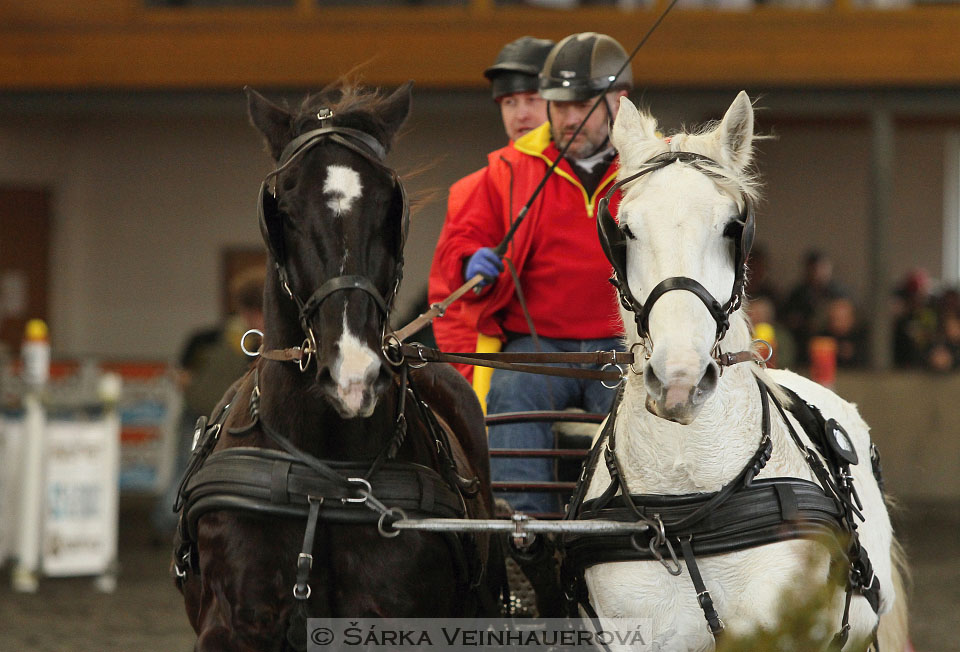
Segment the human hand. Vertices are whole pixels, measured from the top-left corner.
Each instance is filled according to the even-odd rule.
[[[503,270],[503,265],[499,257],[493,249],[488,247],[478,249],[469,259],[465,267],[464,275],[466,280],[468,280],[479,274],[485,279],[475,287],[482,287],[495,281],[497,277]]]

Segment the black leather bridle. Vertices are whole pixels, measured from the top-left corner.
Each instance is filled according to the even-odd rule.
[[[625,185],[675,162],[688,163],[709,176],[721,177],[713,168],[721,168],[717,162],[703,155],[689,152],[668,152],[647,160],[640,171],[616,182],[600,201],[598,207],[598,230],[600,242],[604,252],[613,267],[614,275],[611,281],[618,291],[622,305],[633,313],[638,333],[644,341],[649,338],[649,315],[656,301],[669,291],[684,290],[692,293],[702,301],[717,324],[716,337],[717,344],[722,339],[729,327],[729,316],[741,306],[746,280],[746,260],[753,243],[755,232],[755,216],[754,203],[748,194],[742,196],[744,207],[739,220],[727,226],[724,235],[733,238],[735,245],[735,277],[730,298],[722,305],[702,284],[692,278],[681,276],[666,278],[653,288],[644,303],[636,299],[629,286],[627,274],[627,234],[611,215],[609,208],[609,202],[614,193]]]
[[[388,317],[402,278],[404,245],[409,229],[409,206],[403,185],[395,171],[384,164],[386,149],[380,142],[368,133],[356,129],[332,125],[333,112],[325,108],[316,112],[321,126],[298,136],[288,143],[277,160],[277,167],[265,177],[261,185],[258,203],[259,225],[266,245],[275,263],[281,286],[288,296],[297,305],[300,324],[306,338],[301,350],[308,353],[317,351],[317,339],[309,323],[311,317],[329,296],[339,291],[360,290],[372,298],[379,310],[384,328],[388,323]],[[387,173],[392,178],[394,190],[391,208],[401,211],[395,266],[390,289],[385,297],[368,277],[360,275],[344,275],[331,278],[314,291],[304,302],[291,286],[287,263],[283,224],[285,214],[279,207],[277,189],[269,190],[270,181],[286,170],[314,146],[329,142],[347,148]],[[301,371],[306,365],[301,360]]]

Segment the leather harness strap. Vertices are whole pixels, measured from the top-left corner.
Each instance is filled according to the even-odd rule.
[[[612,383],[620,382],[625,373],[625,368],[643,357],[635,355],[632,351],[561,352],[499,352],[495,353],[465,352],[445,352],[415,343],[399,345],[399,355],[413,365],[440,362],[457,363],[552,376],[599,380]],[[729,366],[750,361],[759,362],[763,360],[755,350],[751,349],[734,353],[721,353],[716,360],[722,366]],[[619,369],[587,369],[571,367],[543,366],[546,363],[588,365],[605,367],[619,367]],[[299,351],[299,349],[288,349],[284,351]]]
[[[854,589],[863,595],[876,613],[879,609],[879,582],[858,539],[854,520],[858,513],[849,470],[826,452],[824,429],[815,427],[820,413],[797,397],[790,407],[815,447],[823,452],[831,469],[827,471],[815,453],[803,444],[779,402],[758,378],[763,407],[761,445],[739,475],[715,493],[678,495],[630,495],[616,456],[615,420],[623,390],[619,391],[611,413],[584,466],[577,489],[564,519],[602,519],[629,522],[642,521],[655,523],[645,535],[602,536],[570,533],[561,537],[565,555],[561,578],[572,610],[579,605],[591,614],[584,576],[585,569],[598,564],[621,561],[658,560],[676,575],[663,556],[664,543],[676,562],[672,543],[678,545],[697,592],[697,598],[711,632],[716,637],[724,628],[698,568],[697,556],[723,554],[780,541],[802,538],[828,543],[835,555],[845,558],[851,569],[840,631],[833,640],[833,649],[841,649],[849,631],[849,604]],[[769,401],[777,407],[795,443],[800,447],[820,484],[796,478],[754,479],[772,455]],[[596,499],[583,499],[603,451],[611,478],[608,488]]]
[[[306,518],[314,504],[321,504],[323,521],[354,523],[361,522],[376,523],[379,515],[370,509],[356,509],[362,500],[355,491],[361,484],[348,479],[362,476],[367,469],[367,462],[327,462],[334,478],[318,475],[315,469],[302,463],[299,459],[281,451],[249,447],[235,447],[211,454],[200,469],[191,477],[184,491],[187,532],[191,539],[196,540],[198,521],[203,514],[220,509],[226,504],[243,507],[246,511],[265,512],[276,511],[279,516]],[[368,480],[375,495],[389,496],[390,505],[410,513],[426,516],[458,518],[463,516],[460,497],[435,470],[413,463],[388,461],[383,463],[377,473]]]

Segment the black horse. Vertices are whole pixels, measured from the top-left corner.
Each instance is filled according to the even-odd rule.
[[[504,581],[500,541],[490,536],[466,536],[394,530],[391,526],[401,515],[491,518],[493,511],[482,412],[467,382],[445,364],[410,370],[384,346],[390,307],[400,281],[403,245],[407,227],[407,203],[400,180],[382,161],[411,106],[410,83],[387,96],[344,83],[307,98],[298,111],[287,111],[248,89],[249,115],[278,164],[261,189],[261,225],[269,255],[264,302],[265,328],[260,357],[253,369],[230,389],[208,423],[198,424],[198,441],[181,489],[181,518],[174,564],[190,621],[198,635],[196,650],[280,650],[305,648],[305,617],[449,617],[497,615]]]

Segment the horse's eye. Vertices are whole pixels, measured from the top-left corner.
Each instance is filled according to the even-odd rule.
[[[744,222],[737,220],[732,220],[725,225],[723,233],[724,237],[735,239],[739,239],[742,235],[744,226]]]
[[[624,224],[620,228],[623,233],[628,239],[635,240],[636,237],[631,230],[628,225]]]
[[[284,178],[281,184],[282,189],[285,191],[291,191],[296,187],[297,183],[296,179],[292,175]]]

